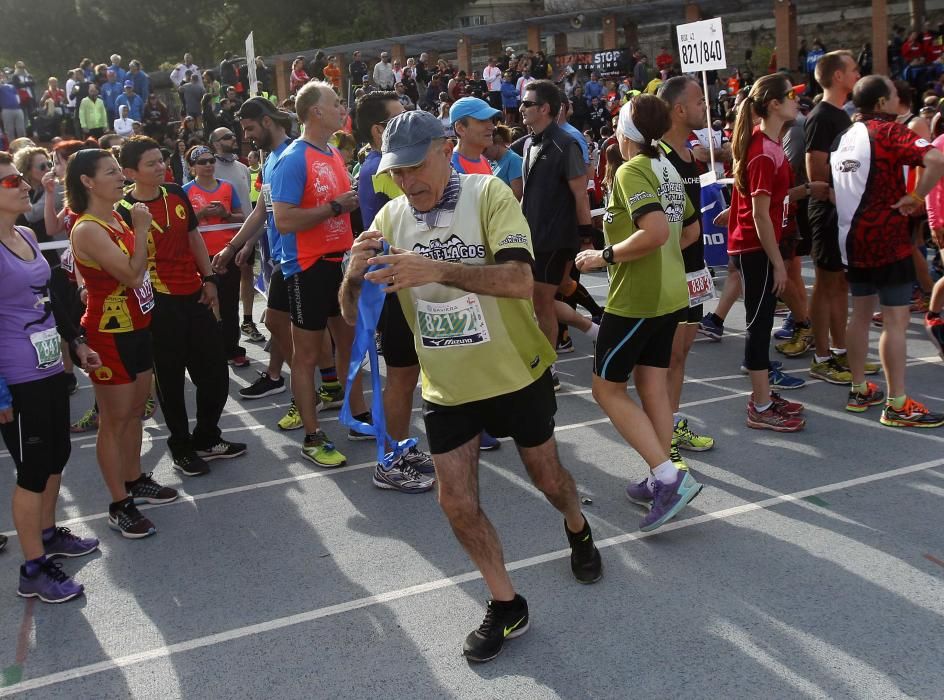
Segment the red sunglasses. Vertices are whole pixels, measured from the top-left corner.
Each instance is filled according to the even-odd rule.
[[[0,187],[7,189],[18,189],[24,181],[25,179],[23,175],[19,173],[15,173],[0,179]]]

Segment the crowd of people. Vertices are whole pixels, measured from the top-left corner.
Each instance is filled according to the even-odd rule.
[[[291,95],[281,102],[235,94],[229,122],[208,124],[200,105],[212,89],[226,96],[188,58],[177,69],[184,113],[175,150],[145,129],[57,141],[50,151],[20,137],[0,159],[0,430],[18,471],[12,511],[24,557],[17,593],[61,603],[84,593],[57,559],[86,555],[100,544],[56,525],[56,503],[73,430],[97,429],[97,456],[108,496],[108,524],[127,539],[153,536],[157,527],[136,505],[173,502],[179,493],[141,469],[141,421],[161,405],[173,467],[186,477],[207,476],[211,461],[245,456],[248,445],[224,439],[218,426],[229,391],[229,370],[249,365],[240,336],[262,343],[252,310],[254,264],[266,283],[267,367],[237,393],[243,401],[292,392],[277,430],[300,430],[299,456],[324,470],[347,464],[342,449],[319,423],[319,412],[344,406],[348,440],[378,440],[383,448],[372,478],[378,488],[414,495],[436,488],[442,509],[491,593],[485,618],[462,645],[469,661],[487,662],[529,627],[528,605],[506,572],[500,539],[478,501],[478,455],[511,438],[534,484],[563,516],[573,576],[586,585],[600,580],[604,570],[570,473],[560,460],[554,437],[558,355],[573,351],[572,331],[594,340],[592,396],[649,470],[631,478],[625,495],[645,510],[639,529],[653,532],[677,516],[703,489],[681,452],[712,450],[714,438],[694,432],[680,409],[686,359],[698,332],[720,342],[727,313],[743,294],[747,333],[738,362],[751,381],[746,426],[791,434],[806,427],[805,406],[780,395],[806,383],[770,357],[771,334],[784,357],[811,355],[810,375],[846,388],[845,409],[862,414],[875,405],[885,426],[930,428],[944,425],[944,416],[909,397],[905,387],[906,332],[912,311],[922,311],[929,336],[944,354],[944,282],[933,280],[926,247],[944,245],[944,121],[915,114],[909,87],[880,74],[866,76],[850,51],[825,52],[815,61],[815,89],[776,71],[742,86],[739,74],[706,97],[698,80],[674,73],[667,51],[657,57],[658,76],[637,51],[630,76],[610,81],[552,68],[545,55],[509,53],[467,77],[441,60],[434,70],[425,54],[400,66],[384,53],[372,70],[354,54],[348,111],[335,56],[295,61]],[[718,307],[710,312],[700,177],[711,166],[710,141],[732,182],[729,205],[713,222],[726,226],[730,269]],[[362,325],[385,359],[385,384],[369,410],[362,389],[355,327]],[[121,59],[114,55],[103,86],[121,85],[116,120],[132,119],[155,98],[119,72]],[[90,374],[96,404],[70,428],[69,394],[77,385],[74,364]],[[581,284],[580,273],[606,269],[610,287],[602,307]],[[410,436],[414,389],[421,378],[426,451]],[[184,398],[186,373],[196,389],[197,425],[190,431]],[[871,324],[881,325],[880,365],[867,362]],[[63,232],[70,242],[60,256],[37,245]],[[800,266],[810,256],[816,281],[809,299]],[[773,333],[780,305],[788,315]],[[885,387],[866,378],[882,371]]]

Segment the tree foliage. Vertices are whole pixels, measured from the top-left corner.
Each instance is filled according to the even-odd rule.
[[[185,51],[190,51],[198,65],[211,67],[217,64],[225,51],[242,54],[245,37],[253,30],[257,54],[269,55],[446,28],[463,0],[408,0],[396,4],[391,0],[355,0],[309,3],[293,0],[163,0],[157,3],[131,3],[119,0],[0,0],[3,36],[0,46],[0,65],[11,66],[15,60],[24,60],[37,79],[47,75],[61,76],[86,56],[96,63],[107,63],[112,52],[122,55],[125,65],[132,58],[140,59],[148,71],[166,62],[177,63]]]

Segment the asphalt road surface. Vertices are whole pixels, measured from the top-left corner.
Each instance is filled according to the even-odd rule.
[[[250,444],[247,457],[214,462],[209,476],[187,479],[172,469],[160,413],[145,423],[144,464],[159,481],[182,490],[177,503],[147,509],[158,535],[134,542],[107,528],[107,497],[95,460],[94,433],[75,437],[61,497],[60,524],[102,540],[100,553],[63,564],[87,588],[85,597],[59,606],[26,601],[14,596],[21,554],[7,506],[0,511],[0,530],[11,538],[0,558],[0,694],[36,698],[782,698],[941,698],[944,686],[944,534],[944,432],[885,428],[878,423],[879,408],[855,415],[844,411],[846,389],[814,381],[788,398],[805,402],[809,427],[796,436],[751,430],[744,423],[749,381],[738,371],[743,347],[743,307],[738,304],[721,343],[698,341],[689,359],[682,408],[694,429],[716,437],[715,450],[685,455],[706,489],[674,522],[647,536],[637,529],[643,512],[624,498],[624,486],[645,474],[644,463],[619,437],[590,395],[592,344],[575,332],[576,352],[562,357],[557,434],[562,461],[574,474],[604,560],[605,576],[596,586],[581,586],[572,579],[561,517],[530,484],[511,443],[481,457],[482,504],[497,528],[516,587],[530,601],[531,629],[492,663],[470,666],[461,655],[462,640],[482,619],[486,588],[449,529],[432,493],[408,496],[372,486],[374,443],[347,442],[334,411],[323,413],[324,428],[348,457],[348,466],[328,472],[299,458],[300,431],[285,434],[274,428],[288,401],[288,394],[242,403],[235,394],[265,365],[261,348],[250,344],[251,368],[232,371],[231,395],[222,423],[225,437]],[[909,332],[909,393],[939,410],[944,408],[944,371],[915,314]],[[2,452],[0,488],[6,504],[15,479],[8,453]],[[81,415],[93,399],[86,379],[72,401],[73,418]],[[808,359],[786,360],[786,369],[808,379]],[[603,276],[584,278],[596,295],[606,293]],[[413,427],[423,435],[417,391]]]

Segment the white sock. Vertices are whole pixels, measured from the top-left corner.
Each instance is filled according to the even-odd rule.
[[[819,356],[814,353],[814,362],[817,363],[823,363],[829,360],[831,356],[823,357]]]
[[[598,336],[600,326],[597,324],[592,322],[590,328],[586,334],[591,340],[596,341]]]
[[[679,471],[671,461],[672,460],[667,460],[652,470],[652,476],[658,481],[664,484],[671,484],[676,480],[678,471]]]
[[[831,347],[830,349],[832,353],[838,356],[846,355],[847,351],[845,348],[833,348]]]
[[[763,412],[769,409],[772,405],[772,401],[770,401],[765,404],[761,405],[755,403],[755,410],[758,412]]]
[[[673,414],[674,422],[674,426],[676,426],[677,427],[680,422],[683,418],[683,416],[679,413],[675,413]]]

